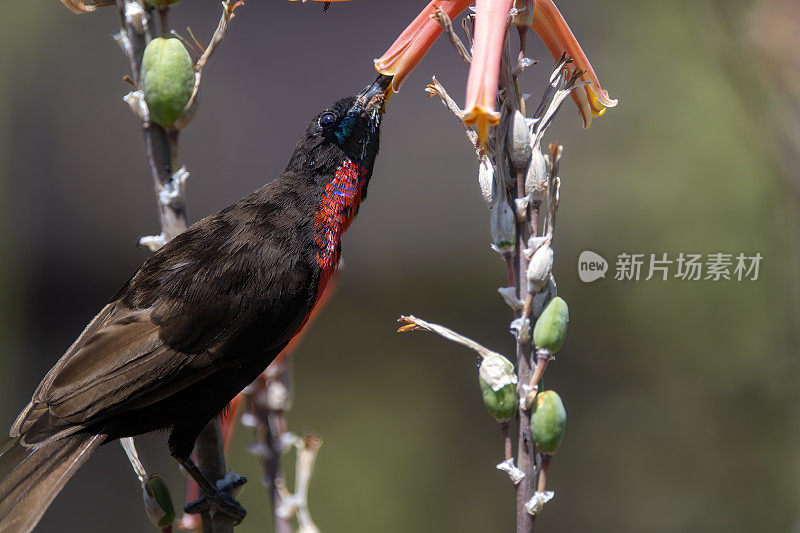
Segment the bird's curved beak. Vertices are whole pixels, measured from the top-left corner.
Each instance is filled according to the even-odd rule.
[[[385,105],[391,94],[391,87],[393,76],[381,74],[373,83],[362,90],[358,95],[358,100],[367,108],[372,108],[379,105],[383,113]]]

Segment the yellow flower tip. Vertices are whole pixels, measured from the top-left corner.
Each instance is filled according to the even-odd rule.
[[[583,90],[578,89],[572,92],[572,97],[578,108],[579,114],[583,120],[585,129],[590,128],[592,119],[600,117],[604,115],[608,108],[614,107],[618,104],[618,100],[610,98],[608,92],[604,90],[600,90],[600,96],[592,85],[583,86]]]
[[[608,91],[600,89],[600,94],[597,94],[596,90],[591,86],[594,97],[598,99],[602,104],[605,108],[611,107],[615,107],[618,103],[618,99],[611,99],[609,95]]]
[[[400,39],[381,57],[374,60],[374,64],[377,71],[381,74],[393,77],[392,84],[392,92],[398,92],[401,84],[405,79],[413,70],[425,54],[411,49],[415,39],[410,38],[400,43]]]
[[[425,89],[426,97],[430,98],[439,94],[437,89],[433,83],[426,85]]]
[[[572,93],[572,97],[578,108],[579,114],[583,121],[583,125],[584,129],[589,129],[593,118],[597,118],[603,116],[609,107],[616,107],[618,100],[610,98],[607,91],[600,89],[600,97],[592,85],[583,86],[583,90],[578,89]]]
[[[603,115],[608,107],[616,107],[618,100],[610,98],[608,92],[601,89],[597,90],[594,86],[590,85],[585,87],[585,91],[588,98],[588,103],[590,107],[592,116],[596,118]]]
[[[381,59],[374,59],[374,64],[376,71],[380,74],[385,75],[394,76],[397,70],[396,65],[388,64]],[[297,1],[295,0],[289,0],[292,1]]]
[[[377,72],[383,75],[394,77],[391,84],[391,93],[398,93],[400,86],[407,76],[410,74],[411,70],[404,67],[402,61],[388,61],[383,58],[374,59],[374,65]]]
[[[485,155],[488,142],[489,125],[485,121],[481,121],[478,125],[477,131],[478,137],[477,147],[480,152],[481,156]]]
[[[387,96],[399,92],[400,86],[410,72],[408,71],[398,73],[398,69],[396,65],[386,68],[381,68],[376,61],[375,68],[377,72],[383,75],[390,76],[393,78],[390,86],[390,90],[387,92]]]
[[[493,109],[489,109],[480,105],[476,105],[464,111],[463,121],[465,125],[474,125],[484,120],[490,125],[498,125],[501,114]]]
[[[500,114],[494,110],[480,105],[476,105],[464,111],[463,124],[471,126],[476,126],[478,137],[478,148],[482,150],[487,146],[488,141],[489,127],[498,124],[500,119]]]
[[[602,104],[594,91],[591,87],[587,86],[586,89],[586,94],[588,98],[588,102],[592,118],[596,118],[603,115],[606,111],[607,107]]]

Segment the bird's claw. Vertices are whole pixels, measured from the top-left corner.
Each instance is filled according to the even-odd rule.
[[[237,479],[218,487],[216,494],[204,494],[196,501],[187,504],[184,508],[184,512],[188,514],[198,514],[207,512],[213,515],[218,512],[230,517],[233,521],[234,525],[239,525],[245,517],[246,511],[239,502],[227,494],[235,491],[246,483],[247,479],[243,477],[237,477]]]

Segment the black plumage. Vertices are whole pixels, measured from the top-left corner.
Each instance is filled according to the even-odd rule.
[[[195,478],[200,474],[189,458],[196,436],[214,416],[218,415],[236,394],[259,375],[302,327],[338,260],[340,238],[365,195],[379,145],[379,129],[389,78],[383,76],[356,96],[340,100],[315,118],[296,147],[285,170],[274,180],[238,202],[198,222],[155,253],[101,311],[45,377],[12,427],[9,440],[0,445],[0,531],[30,531],[68,479],[98,445],[123,437],[165,429],[170,430],[169,451]],[[218,494],[206,494],[227,512],[238,514],[238,504]],[[341,177],[353,178],[357,189],[335,188]],[[196,480],[208,492],[213,491],[205,478]]]

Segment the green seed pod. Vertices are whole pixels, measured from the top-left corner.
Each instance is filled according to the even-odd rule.
[[[180,40],[175,38],[155,38],[147,46],[144,53],[142,64],[142,88],[145,100],[149,108],[151,120],[165,128],[170,129],[175,127],[175,123],[181,116],[193,93],[195,81],[195,73],[191,58]]]
[[[558,352],[561,348],[565,341],[569,316],[567,303],[560,297],[555,297],[548,303],[535,325],[533,335],[533,340],[534,344],[538,350],[552,355]]]
[[[152,523],[158,527],[164,527],[172,524],[175,519],[175,512],[172,500],[168,489],[163,479],[157,476],[151,476],[147,482],[143,485],[143,496],[146,512]]]
[[[145,4],[154,6],[159,7],[165,7],[176,3],[180,0],[145,0]]]
[[[488,412],[499,422],[509,419],[516,415],[518,407],[517,377],[515,373],[513,364],[503,356],[491,355],[484,358],[479,369],[479,382],[484,402]]]
[[[555,391],[550,390],[537,394],[533,407],[531,418],[531,427],[532,437],[537,450],[545,455],[554,455],[558,450],[563,440],[566,426],[566,412],[561,399]]]

